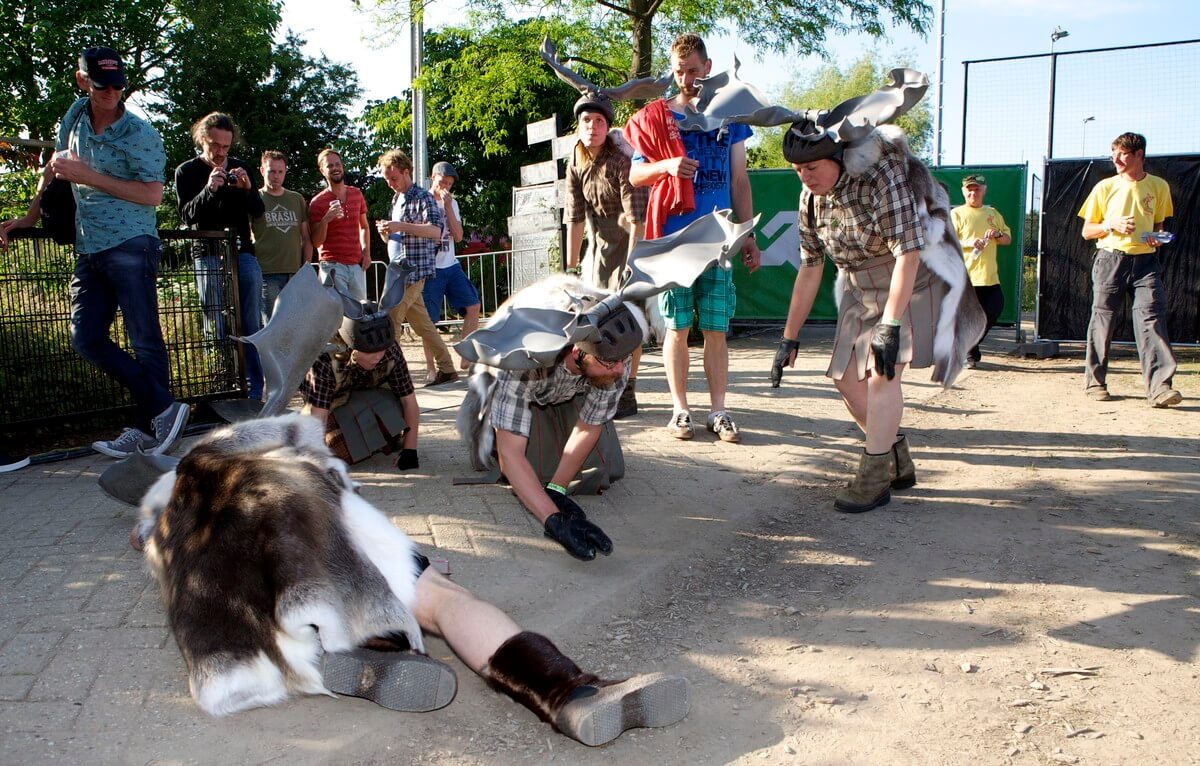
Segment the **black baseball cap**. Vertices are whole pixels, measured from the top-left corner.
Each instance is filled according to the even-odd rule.
[[[127,83],[122,60],[119,54],[111,48],[103,47],[91,47],[84,50],[80,56],[79,63],[79,69],[84,72],[92,83],[99,87],[117,87],[124,88]]]

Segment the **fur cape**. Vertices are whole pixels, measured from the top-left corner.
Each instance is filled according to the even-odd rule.
[[[325,445],[321,423],[308,416],[291,415],[243,422],[214,432],[190,451],[175,470],[162,476],[144,497],[138,530],[149,566],[158,579],[171,626],[188,670],[190,692],[200,707],[213,716],[283,701],[290,693],[327,694],[320,671],[322,652],[348,651],[375,637],[387,637],[422,651],[422,637],[413,610],[418,573],[413,543],[356,493],[345,466]]]
[[[934,278],[936,293],[941,296],[939,318],[934,340],[934,361],[931,379],[948,389],[962,370],[968,351],[980,341],[986,328],[986,318],[971,285],[951,217],[951,208],[947,191],[934,178],[926,166],[910,152],[903,130],[888,124],[878,128],[861,141],[848,146],[843,153],[844,172],[851,177],[861,176],[877,164],[887,154],[900,155],[917,206],[926,245],[920,253],[921,261]],[[840,298],[844,277],[840,270],[834,292]]]

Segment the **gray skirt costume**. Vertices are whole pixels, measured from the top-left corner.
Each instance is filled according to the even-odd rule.
[[[896,263],[896,257],[890,254],[869,259],[850,269],[843,269],[838,277],[839,309],[832,357],[825,375],[835,380],[841,380],[849,372],[853,372],[858,380],[863,380],[874,366],[870,340],[876,326],[882,317],[890,289],[892,273]],[[934,360],[934,342],[945,285],[940,280],[934,279],[924,263],[919,262],[908,310],[900,317],[900,340],[897,363],[913,368],[930,367]]]

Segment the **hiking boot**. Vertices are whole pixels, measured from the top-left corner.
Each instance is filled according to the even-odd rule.
[[[894,450],[890,450],[882,454],[871,454],[863,450],[856,474],[848,486],[837,493],[834,504],[835,510],[846,513],[862,513],[887,504],[890,500],[891,483],[896,474]]]
[[[1106,386],[1102,385],[1097,386],[1091,386],[1086,389],[1085,393],[1088,398],[1094,401],[1110,401],[1112,398],[1108,391]]]
[[[182,402],[175,401],[157,416],[153,418],[152,423],[156,444],[151,453],[155,455],[161,455],[168,451],[177,439],[188,419],[190,414],[190,408]]]
[[[448,665],[413,651],[378,651],[361,647],[347,652],[326,653],[322,658],[322,680],[328,690],[340,694],[364,698],[389,709],[406,712],[426,712],[445,707],[453,700],[457,687],[456,676]]]
[[[1166,408],[1177,405],[1182,402],[1182,396],[1179,391],[1172,389],[1162,390],[1152,398],[1151,403],[1154,408]]]
[[[712,413],[708,416],[706,424],[707,430],[717,435],[721,441],[732,443],[739,443],[741,440],[740,434],[737,427],[730,416],[726,412],[722,412]]]
[[[98,453],[120,460],[131,456],[139,452],[157,454],[153,452],[158,446],[158,442],[151,436],[137,428],[129,428],[113,440],[93,442],[91,446]]]
[[[669,435],[677,439],[684,440],[688,440],[692,439],[694,435],[694,431],[689,412],[675,412],[671,420],[665,427]]]
[[[915,467],[910,455],[907,439],[904,435],[899,435],[892,448],[892,452],[895,460],[895,472],[890,487],[895,490],[909,489],[916,484]]]
[[[635,390],[636,386],[636,379],[630,378],[627,382],[625,387],[620,397],[614,419],[620,419],[634,415],[638,413],[638,407]]]

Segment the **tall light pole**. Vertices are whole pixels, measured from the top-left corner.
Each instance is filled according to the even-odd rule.
[[[1088,116],[1082,120],[1081,133],[1081,157],[1087,157],[1086,146],[1086,127],[1088,123],[1095,120],[1095,116]]]
[[[946,0],[940,0],[938,12],[938,58],[936,78],[937,82],[935,116],[935,164],[939,167],[942,163],[943,106],[944,60],[945,26]]]
[[[420,185],[427,185],[429,180],[426,134],[426,114],[424,92],[416,86],[416,81],[420,74],[423,60],[423,4],[418,0],[410,0],[410,30],[411,40],[410,83],[412,83],[412,144],[413,181]]]
[[[1055,88],[1057,56],[1054,52],[1054,44],[1059,40],[1069,35],[1068,31],[1064,30],[1061,26],[1057,26],[1051,33],[1050,56],[1049,91],[1048,122],[1048,129],[1046,159],[1053,158],[1054,122]]]

